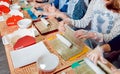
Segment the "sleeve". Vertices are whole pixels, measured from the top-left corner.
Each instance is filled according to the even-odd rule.
[[[120,21],[120,16],[118,16],[119,18],[118,18],[115,20],[113,28],[112,28],[110,33],[108,34],[103,34],[103,39],[105,43],[106,41],[106,43],[113,39],[114,38],[118,35],[120,34]]]
[[[103,42],[107,43],[118,35],[120,34],[120,21],[119,23],[120,19],[120,16],[118,16],[118,17],[115,21],[113,28],[112,28],[110,33],[109,34],[103,33],[105,34],[96,32],[96,36],[97,36],[96,40],[99,42]]]
[[[75,20],[71,19],[71,24],[78,28],[86,28],[84,27],[88,26],[89,22],[92,20],[93,16],[93,8],[96,1],[97,0],[92,0],[89,5],[87,11],[85,15],[82,19],[78,20]]]
[[[120,35],[119,35],[107,43],[110,45],[111,49],[111,51],[120,50],[120,44],[119,46],[120,42]]]

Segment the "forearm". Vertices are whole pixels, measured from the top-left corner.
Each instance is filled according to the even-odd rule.
[[[119,30],[120,26],[120,25],[116,27],[117,28],[112,29],[110,33],[108,35],[107,33],[105,34],[97,32],[91,32],[93,33],[89,32],[91,33],[90,39],[91,38],[99,42],[103,42],[107,43],[111,41],[113,39],[118,35],[120,35],[120,28]]]
[[[95,40],[98,42],[103,42],[103,34],[101,33],[90,31],[88,31],[88,38]]]

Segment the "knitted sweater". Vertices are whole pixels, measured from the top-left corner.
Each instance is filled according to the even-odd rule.
[[[108,42],[118,35],[120,34],[120,21],[119,23],[120,19],[120,13],[116,13],[107,9],[105,6],[105,4],[103,0],[92,0],[89,5],[88,8],[88,9],[84,17],[80,20],[75,20],[71,19],[71,23],[75,26],[79,28],[86,28],[84,27],[88,26],[88,25],[91,20],[92,24],[91,23],[92,27],[91,31],[92,31],[96,32],[98,37],[101,38],[102,42]]]

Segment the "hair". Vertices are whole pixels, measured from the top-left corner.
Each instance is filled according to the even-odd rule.
[[[107,9],[114,11],[118,13],[120,13],[120,1],[119,3],[120,0],[112,0],[111,3],[107,4],[106,5]]]

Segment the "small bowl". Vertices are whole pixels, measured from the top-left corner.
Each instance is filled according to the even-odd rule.
[[[45,72],[50,72],[54,70],[58,65],[59,63],[59,59],[56,55],[52,54],[46,54],[38,58],[37,63],[38,68],[42,71]]]
[[[23,19],[17,22],[17,23],[20,28],[27,28],[31,26],[32,20],[30,19]]]
[[[13,4],[13,6],[12,4],[10,8],[12,9],[19,10],[20,10],[21,7],[17,4]]]
[[[22,17],[24,17],[23,13],[18,10],[13,9],[9,11],[11,12],[7,13],[10,14],[12,16],[13,15],[17,16],[18,15]]]

